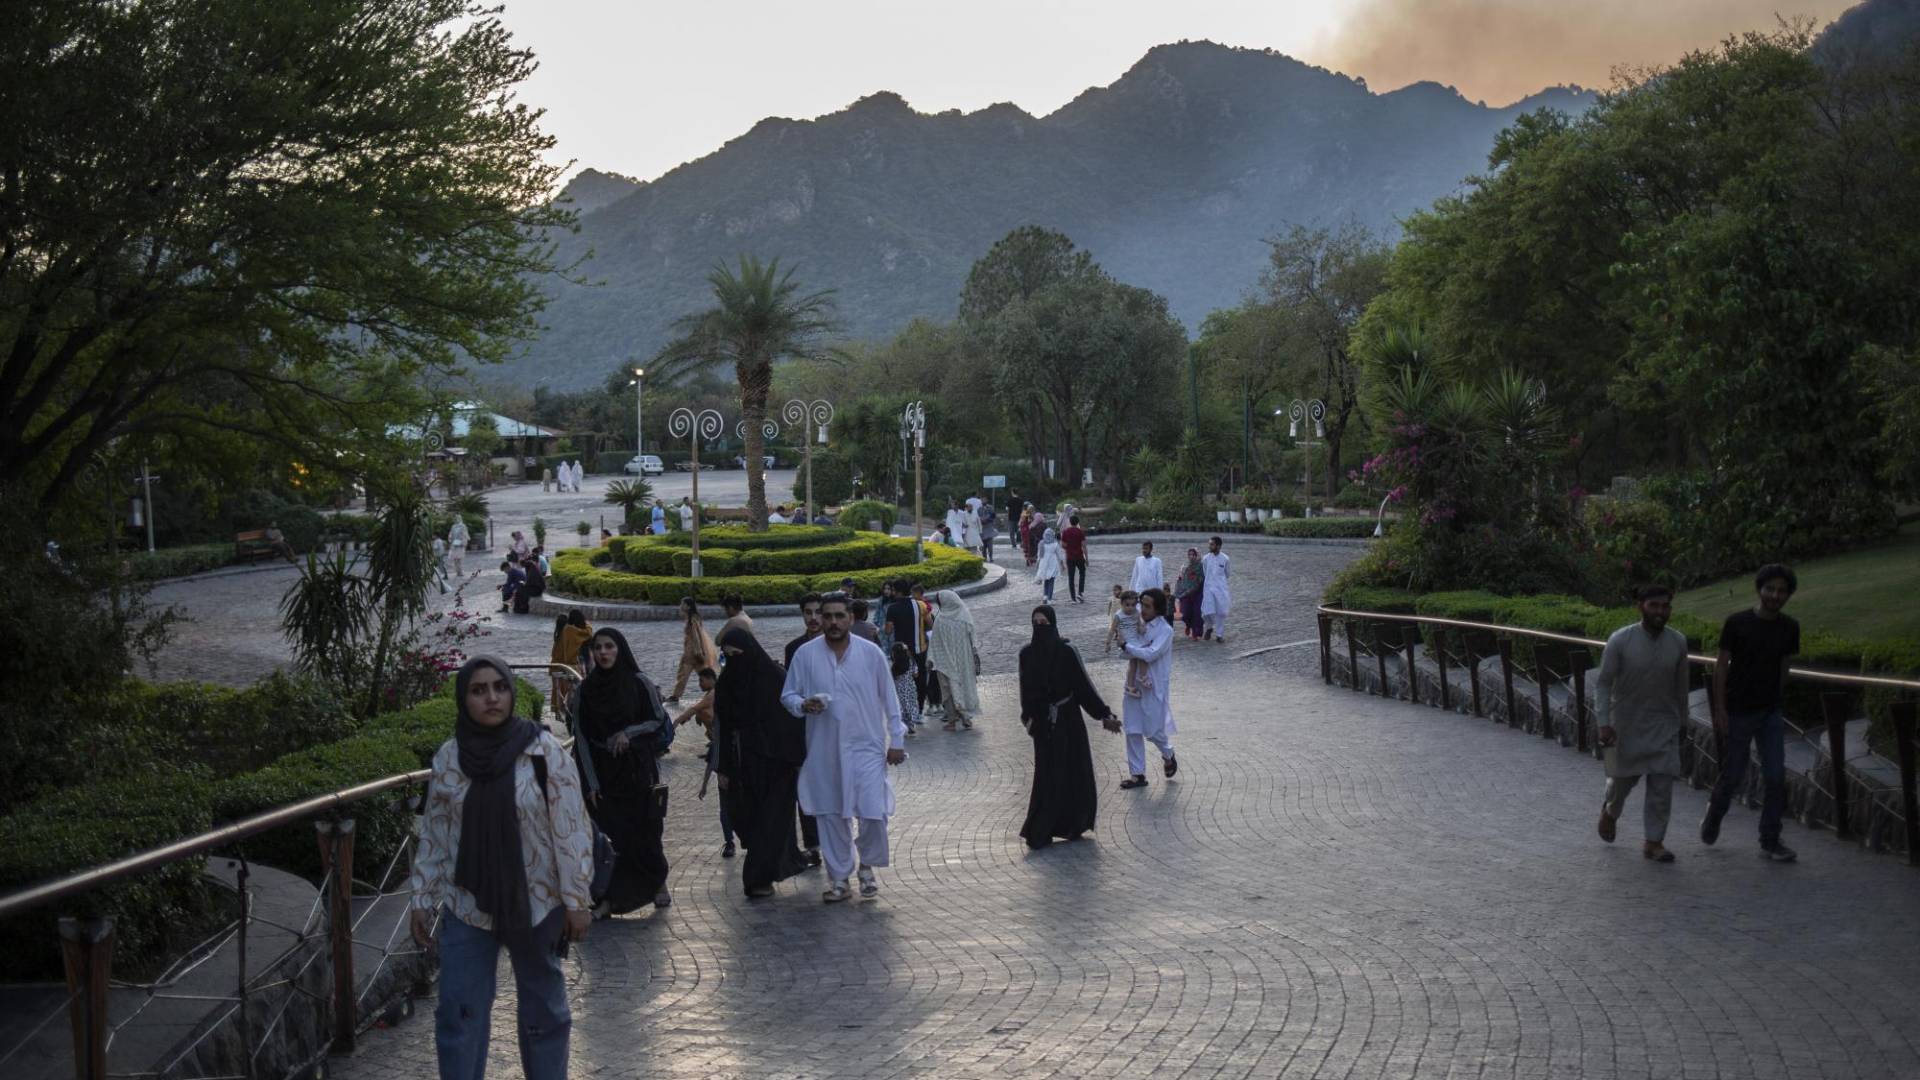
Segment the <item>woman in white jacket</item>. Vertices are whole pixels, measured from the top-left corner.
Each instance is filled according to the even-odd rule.
[[[1046,528],[1038,546],[1036,579],[1042,583],[1047,604],[1052,602],[1055,581],[1064,566],[1064,558],[1061,547],[1052,528]]]

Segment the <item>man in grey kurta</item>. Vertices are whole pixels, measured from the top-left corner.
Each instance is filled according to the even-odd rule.
[[[1688,651],[1685,637],[1667,625],[1671,614],[1672,590],[1649,585],[1639,591],[1640,622],[1616,630],[1607,641],[1596,685],[1596,706],[1608,781],[1599,826],[1600,838],[1611,843],[1615,837],[1615,825],[1633,788],[1644,778],[1647,786],[1644,801],[1645,857],[1663,863],[1675,858],[1663,845],[1671,809],[1673,779],[1680,773],[1679,740],[1688,716]]]

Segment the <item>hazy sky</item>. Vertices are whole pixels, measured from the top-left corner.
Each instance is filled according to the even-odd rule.
[[[1152,45],[1187,38],[1271,49],[1364,78],[1377,91],[1425,78],[1457,86],[1468,97],[1502,105],[1555,82],[1605,87],[1616,64],[1661,64],[1737,30],[1771,28],[1777,13],[1831,20],[1853,0],[1602,0],[947,0],[842,0],[701,2],[697,0],[506,0],[505,19],[519,43],[534,49],[542,68],[521,92],[524,102],[547,110],[546,129],[560,140],[555,157],[648,180],[714,150],[769,114],[806,119],[834,111],[877,89],[897,91],[919,111],[970,110],[1008,100],[1037,115],[1055,110],[1085,88],[1113,82]]]

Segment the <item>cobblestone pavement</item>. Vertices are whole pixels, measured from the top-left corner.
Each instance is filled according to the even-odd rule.
[[[574,1013],[573,1074],[600,1077],[1746,1077],[1911,1078],[1920,1074],[1920,912],[1911,869],[1789,825],[1803,862],[1779,867],[1755,858],[1752,812],[1738,809],[1714,849],[1690,839],[1704,794],[1677,791],[1671,867],[1638,857],[1638,799],[1611,847],[1593,836],[1602,778],[1594,761],[1489,723],[1321,686],[1311,646],[1247,653],[1312,637],[1311,599],[1351,549],[1233,544],[1239,588],[1230,646],[1177,644],[1173,685],[1182,773],[1123,793],[1120,739],[1094,732],[1102,815],[1093,839],[1029,854],[1017,836],[1030,780],[1030,745],[1015,721],[1013,663],[1037,589],[1024,576],[974,604],[986,658],[985,715],[974,731],[920,735],[899,772],[893,858],[878,901],[822,906],[818,870],[781,886],[777,898],[751,905],[740,896],[737,861],[720,859],[713,801],[697,802],[699,736],[690,732],[664,763],[673,794],[668,833],[675,906],[598,925],[567,962]],[[166,658],[175,671],[203,676],[273,660],[257,629],[280,589],[266,573],[188,585],[206,615]],[[431,1001],[412,1020],[369,1034],[333,1071],[351,1080],[433,1075]],[[1101,689],[1117,698],[1122,667],[1099,650],[1103,604],[1061,607]],[[517,1078],[511,980],[504,970],[489,1075]],[[516,617],[488,647],[515,657],[545,641],[545,627]],[[1096,546],[1091,580],[1098,595],[1131,559],[1134,543]],[[673,651],[671,624],[635,624],[643,661],[663,666]],[[795,619],[761,621],[770,646],[794,632]]]

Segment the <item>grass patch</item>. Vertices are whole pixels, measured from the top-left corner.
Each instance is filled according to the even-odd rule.
[[[1920,593],[1920,521],[1903,526],[1893,539],[1885,543],[1794,565],[1800,587],[1786,609],[1805,629],[1865,640],[1920,637],[1920,604],[1914,601]],[[1695,616],[1718,627],[1727,615],[1753,605],[1755,597],[1750,574],[1688,590],[1675,597],[1675,612]]]

